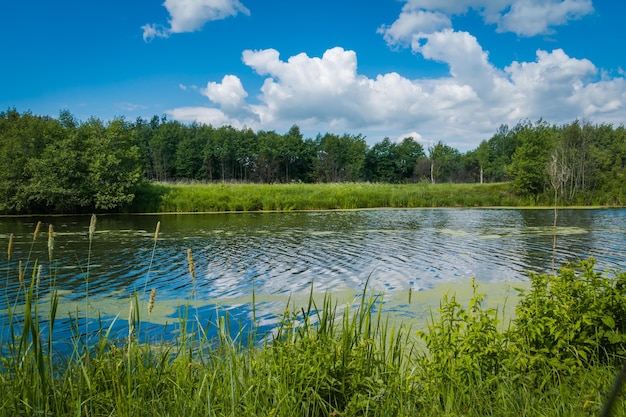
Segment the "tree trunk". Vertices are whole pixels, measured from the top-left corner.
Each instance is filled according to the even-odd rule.
[[[431,159],[430,170],[431,183],[433,184],[435,183],[434,174],[434,164],[432,160]]]

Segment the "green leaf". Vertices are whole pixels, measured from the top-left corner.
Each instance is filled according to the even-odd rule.
[[[615,323],[614,319],[610,316],[603,316],[602,318],[602,322],[608,327],[611,329],[614,329],[615,327]]]

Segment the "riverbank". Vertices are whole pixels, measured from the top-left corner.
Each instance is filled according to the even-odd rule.
[[[154,213],[175,212],[232,212],[336,210],[384,208],[483,207],[553,207],[554,203],[549,196],[529,197],[517,195],[510,183],[469,184],[433,184],[427,183],[407,184],[351,183],[286,184],[181,184],[147,183],[138,190],[134,204],[129,211]],[[577,206],[607,206],[607,202],[598,198],[587,203],[577,201]]]
[[[534,203],[516,195],[509,183],[479,184],[400,184],[344,183],[316,184],[172,184],[148,183],[140,189],[136,198],[136,203],[132,210],[136,212],[187,212],[270,211],[324,210],[345,209],[390,208],[449,207],[526,206]]]

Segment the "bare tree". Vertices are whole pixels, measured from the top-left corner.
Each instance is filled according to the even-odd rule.
[[[557,239],[557,209],[559,197],[559,190],[562,189],[567,182],[570,174],[570,170],[564,160],[563,153],[558,147],[552,154],[548,164],[547,169],[551,185],[554,191],[554,212],[553,235],[552,273],[555,274],[556,243]]]

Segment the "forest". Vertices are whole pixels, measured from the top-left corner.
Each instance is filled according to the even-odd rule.
[[[602,195],[602,201],[615,205],[626,205],[626,132],[623,125],[599,124],[578,120],[562,125],[555,125],[543,120],[532,122],[524,119],[512,127],[502,124],[491,137],[482,141],[476,149],[463,153],[441,141],[426,148],[409,136],[396,143],[387,137],[370,147],[362,134],[319,134],[314,138],[304,138],[296,124],[285,133],[192,123],[188,125],[162,117],[129,121],[121,117],[106,122],[94,117],[81,122],[67,110],[62,110],[57,118],[9,109],[0,114],[0,214],[117,212],[131,210],[139,187],[148,182],[324,183],[329,182],[414,183],[461,183],[510,182],[518,195],[537,200],[546,196],[562,204],[591,205]]]

